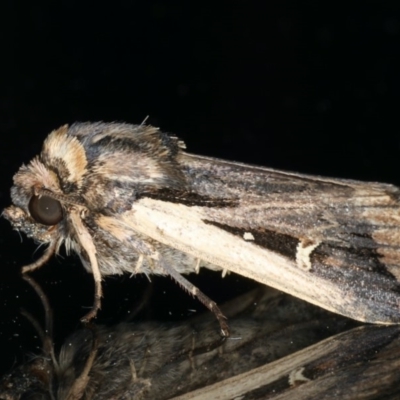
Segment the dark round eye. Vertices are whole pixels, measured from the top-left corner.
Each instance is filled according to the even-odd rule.
[[[63,216],[62,208],[60,202],[50,197],[44,195],[40,197],[38,196],[32,196],[32,197],[29,203],[29,211],[32,217],[38,222],[42,224],[51,226],[56,224],[62,220]]]

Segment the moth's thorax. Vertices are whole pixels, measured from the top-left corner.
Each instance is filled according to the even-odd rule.
[[[67,251],[73,250],[79,254],[86,268],[90,271],[90,264],[69,216],[74,203],[86,209],[86,216],[82,222],[92,237],[96,248],[99,265],[104,274],[121,273],[130,269],[137,262],[140,252],[147,252],[138,245],[138,253],[134,253],[130,247],[135,240],[146,241],[122,225],[109,232],[99,222],[102,216],[108,216],[118,220],[118,216],[130,210],[133,203],[145,192],[151,192],[164,187],[183,190],[186,186],[185,177],[178,166],[178,160],[183,144],[175,138],[169,136],[150,126],[118,123],[78,123],[69,127],[66,125],[50,133],[44,142],[41,153],[28,164],[21,167],[14,177],[14,184],[11,191],[13,205],[4,210],[3,216],[8,219],[16,230],[23,232],[29,237],[40,243],[58,242],[57,249],[64,242]],[[64,216],[61,222],[53,226],[47,226],[35,221],[29,209],[29,204],[33,196],[45,190],[48,195],[60,201]],[[150,265],[146,260],[140,269],[150,273]],[[119,240],[118,236],[129,238],[130,243]]]
[[[177,164],[181,143],[153,127],[142,125],[137,126],[119,123],[106,124],[102,123],[78,123],[70,127],[66,125],[54,131],[45,139],[40,156],[36,157],[27,165],[23,165],[14,177],[14,185],[11,191],[13,204],[28,212],[28,203],[35,188],[45,188],[52,192],[83,199],[87,208],[101,211],[109,205],[114,212],[119,207],[112,204],[127,200],[129,196],[133,198],[140,191],[166,186],[177,188],[185,188],[185,179]]]

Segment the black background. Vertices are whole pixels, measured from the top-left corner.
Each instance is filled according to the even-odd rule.
[[[382,181],[399,184],[398,159],[400,144],[398,111],[400,84],[400,10],[390,2],[349,2],[344,6],[334,2],[301,2],[293,1],[244,2],[231,0],[210,2],[168,1],[116,1],[88,6],[75,1],[39,2],[32,4],[7,0],[1,4],[0,147],[0,210],[9,204],[9,191],[15,171],[39,152],[44,138],[54,128],[76,121],[124,121],[139,124],[149,115],[148,122],[183,138],[190,152],[295,171],[346,178]],[[39,257],[35,245],[12,230],[3,218],[0,222],[0,374],[22,359],[27,349],[33,350],[41,345],[33,328],[19,313],[21,306],[41,318],[41,309],[36,295],[19,276],[20,267]],[[91,277],[84,271],[76,257],[59,256],[34,275],[49,297],[55,313],[56,337],[60,340],[76,326],[92,300],[93,290]],[[140,301],[147,286],[146,277],[109,277],[105,282],[105,296],[99,320],[108,323],[120,320]],[[184,317],[203,308],[166,278],[153,279],[153,296],[141,318],[168,320]],[[215,300],[221,301],[251,285],[235,277],[222,280],[219,275],[203,272],[194,282]]]

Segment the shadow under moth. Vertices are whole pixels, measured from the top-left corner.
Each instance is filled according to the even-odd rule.
[[[2,212],[15,228],[48,247],[40,259],[22,269],[24,273],[43,266],[64,243],[67,252],[74,251],[78,254],[86,270],[93,274],[95,285],[94,307],[84,319],[89,320],[95,316],[100,306],[102,277],[113,274],[136,273],[168,275],[215,313],[219,321],[223,335],[228,335],[228,325],[217,305],[181,275],[198,271],[200,267],[236,273],[268,285],[326,309],[360,321],[385,324],[400,324],[400,189],[389,184],[371,183],[298,174],[185,153],[184,143],[152,126],[117,123],[77,123],[54,130],[46,139],[41,153],[16,173],[11,193],[13,204]]]

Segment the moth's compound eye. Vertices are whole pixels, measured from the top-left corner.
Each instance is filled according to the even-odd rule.
[[[55,225],[62,220],[63,216],[62,208],[60,202],[48,196],[33,196],[30,200],[28,208],[31,215],[36,221],[44,225]]]

